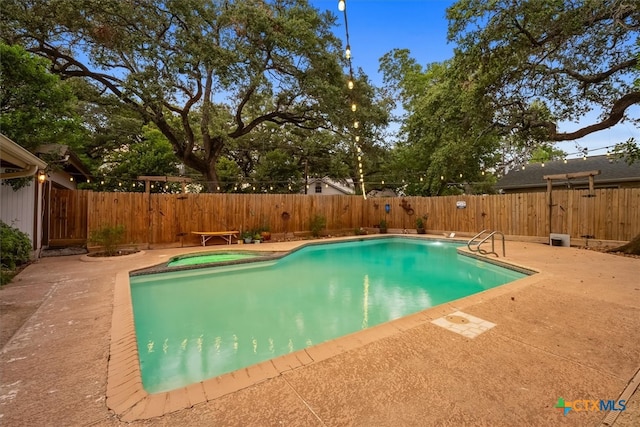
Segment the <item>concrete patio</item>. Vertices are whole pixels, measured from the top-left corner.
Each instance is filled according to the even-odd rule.
[[[256,382],[246,381],[214,396],[204,388],[201,398],[164,399],[160,405],[134,405],[117,414],[107,406],[108,377],[117,273],[158,264],[177,254],[204,250],[200,247],[148,250],[141,254],[85,263],[80,255],[44,258],[24,269],[11,284],[0,289],[2,346],[0,357],[0,424],[8,426],[105,426],[133,425],[300,426],[407,426],[444,425],[531,426],[640,425],[639,371],[640,365],[640,259],[606,254],[590,250],[508,241],[506,261],[541,272],[511,284],[427,310],[306,352],[310,359],[307,365],[279,370],[273,377]],[[497,325],[472,339],[431,322],[458,311]],[[232,249],[286,251],[305,242],[300,241],[236,246]],[[626,411],[595,411],[587,401],[611,400],[626,400]],[[556,405],[560,397],[575,406],[566,416]],[[205,249],[228,250],[224,245]]]

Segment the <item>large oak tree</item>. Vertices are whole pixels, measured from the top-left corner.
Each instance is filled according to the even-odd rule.
[[[628,116],[629,107],[640,102],[640,91],[632,84],[638,75],[637,41],[640,29],[640,8],[636,0],[497,0],[493,1],[473,0],[460,0],[447,10],[449,22],[449,39],[457,44],[455,54],[469,81],[481,86],[492,99],[496,125],[502,127],[504,131],[522,135],[521,140],[565,141],[577,139],[601,130],[607,129],[625,120],[638,124],[640,118]],[[573,131],[562,131],[558,125],[564,122],[579,122],[582,127]],[[596,119],[589,121],[589,112],[596,112]]]
[[[331,31],[335,17],[329,13],[321,13],[302,0],[164,0],[82,0],[8,0],[3,3],[1,38],[10,44],[19,43],[31,52],[50,59],[53,71],[64,78],[77,77],[86,78],[99,88],[109,92],[136,110],[146,121],[153,122],[169,141],[179,159],[187,166],[202,174],[213,192],[219,186],[216,164],[228,141],[246,136],[266,123],[310,129],[325,128],[344,122],[346,102],[346,81],[340,61],[340,44]]]

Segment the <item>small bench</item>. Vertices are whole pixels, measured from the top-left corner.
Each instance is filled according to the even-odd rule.
[[[200,235],[201,241],[203,246],[205,246],[207,241],[213,237],[220,237],[226,241],[229,246],[232,242],[232,238],[238,239],[239,231],[228,231],[206,232],[198,232],[194,231],[192,234]]]

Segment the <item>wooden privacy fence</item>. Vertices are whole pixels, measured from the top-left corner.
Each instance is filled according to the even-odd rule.
[[[483,229],[500,230],[506,235],[545,237],[551,232],[569,234],[573,238],[589,237],[594,239],[627,241],[640,232],[640,188],[627,189],[577,190],[554,190],[551,208],[545,192],[498,195],[464,196],[372,198],[366,200],[358,196],[324,196],[289,194],[184,194],[110,193],[85,191],[56,190],[57,196],[52,198],[52,204],[57,200],[66,201],[64,214],[55,206],[51,206],[52,215],[76,236],[83,233],[85,238],[92,231],[103,227],[121,224],[126,226],[126,243],[143,244],[197,244],[199,240],[191,231],[203,231],[248,230],[267,227],[272,233],[288,233],[309,231],[311,221],[316,214],[325,217],[327,230],[352,231],[360,227],[374,227],[384,218],[390,229],[416,229],[416,218],[429,215],[424,225],[430,232],[448,232],[475,233]]]

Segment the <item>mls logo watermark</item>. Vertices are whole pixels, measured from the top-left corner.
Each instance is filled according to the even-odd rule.
[[[570,401],[565,401],[561,396],[554,407],[563,410],[563,415],[566,416],[571,411],[579,412],[614,411],[624,411],[626,408],[626,400],[607,400],[603,399],[597,400],[585,399],[581,399]]]

